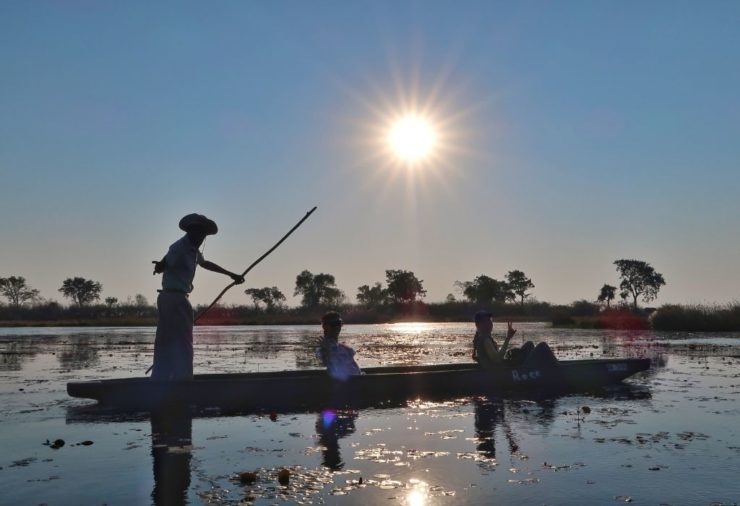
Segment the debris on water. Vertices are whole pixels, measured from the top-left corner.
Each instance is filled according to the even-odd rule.
[[[508,483],[524,485],[539,483],[541,481],[537,478],[527,478],[520,480],[510,479],[509,478]]]
[[[289,484],[290,478],[290,471],[287,469],[281,469],[278,473],[278,481],[281,485],[286,486]]]
[[[582,413],[585,414],[590,414],[591,412],[591,408],[588,406],[582,406],[581,409]]]
[[[246,471],[248,472],[243,472],[239,473],[238,478],[239,476],[239,481],[244,484],[250,485],[256,482],[258,476],[256,472]]]
[[[86,440],[79,443],[77,444],[85,446],[89,446],[94,444],[94,442],[90,440]]]
[[[276,412],[271,412],[269,416],[269,419],[274,422],[277,420],[278,416]]]
[[[34,457],[28,457],[26,458],[14,461],[13,462],[9,467],[26,467],[36,460],[36,458]]]
[[[628,503],[633,502],[633,498],[629,496],[623,496],[619,495],[621,496],[615,496],[615,500]]]
[[[51,449],[58,449],[64,446],[65,445],[65,441],[62,439],[58,439],[49,445]]]

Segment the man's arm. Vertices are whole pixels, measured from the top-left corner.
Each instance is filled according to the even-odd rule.
[[[152,261],[153,264],[155,264],[154,267],[153,275],[155,275],[163,272],[166,268],[166,256],[159,261]]]
[[[508,349],[509,343],[511,339],[515,334],[517,330],[513,328],[511,323],[509,320],[508,325],[507,335],[499,351],[499,357],[503,360]]]
[[[225,269],[214,263],[203,259],[198,262],[200,266],[207,270],[229,276],[237,284],[244,283],[244,278],[242,275],[234,273]]]

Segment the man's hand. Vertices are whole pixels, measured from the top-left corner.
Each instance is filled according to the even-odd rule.
[[[154,267],[153,275],[159,274],[163,272],[164,272],[166,264],[164,260],[160,260],[162,261],[152,261],[153,264],[155,264]]]
[[[230,274],[231,279],[237,284],[243,284],[245,281],[244,277],[242,275],[231,273],[233,274]]]
[[[507,321],[508,327],[507,334],[507,338],[509,339],[513,337],[517,331],[517,330],[512,327],[512,324],[510,320],[508,323]]]

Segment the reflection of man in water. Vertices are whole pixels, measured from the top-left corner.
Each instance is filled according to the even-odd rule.
[[[190,471],[192,440],[192,416],[182,410],[169,411],[165,414],[164,410],[158,413],[152,413],[151,418],[152,446],[154,485],[152,492],[152,500],[155,505],[178,505],[187,503],[187,494],[191,479]]]
[[[332,470],[339,470],[343,468],[344,464],[341,458],[338,440],[355,432],[355,421],[358,416],[356,412],[326,410],[318,414],[316,425],[316,429],[320,444],[325,447],[322,464],[326,467]]]
[[[218,228],[215,222],[202,215],[190,214],[180,219],[179,226],[187,234],[171,245],[167,253],[159,262],[155,262],[154,273],[163,273],[161,288],[157,301],[159,315],[155,343],[152,379],[162,380],[186,380],[193,378],[193,310],[188,298],[192,289],[196,266],[231,277],[237,283],[244,283],[244,278],[240,275],[226,270],[214,263],[205,260],[199,249],[206,237],[217,233]]]

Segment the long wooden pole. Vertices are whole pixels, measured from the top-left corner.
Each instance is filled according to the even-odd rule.
[[[315,205],[311,210],[307,212],[305,216],[292,228],[270,249],[251,264],[242,274],[243,277],[265,258],[284,242],[299,226],[303,224],[308,218],[317,208]],[[238,283],[234,282],[225,287],[209,306],[193,319],[195,324],[202,316],[215,306],[224,294],[231,288]]]

